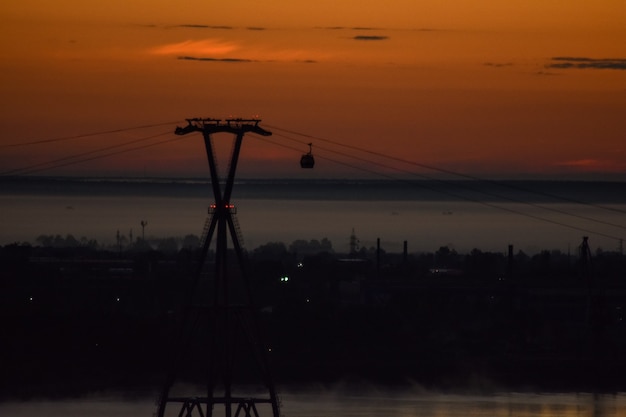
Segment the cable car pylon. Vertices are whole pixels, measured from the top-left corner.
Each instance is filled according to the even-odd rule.
[[[210,207],[198,265],[195,273],[183,316],[183,329],[174,343],[178,348],[158,402],[157,416],[200,417],[210,417],[217,415],[227,417],[260,417],[259,411],[270,407],[272,417],[280,417],[278,398],[270,372],[266,349],[260,343],[254,331],[258,329],[251,324],[253,311],[250,286],[246,272],[244,254],[235,215],[235,206],[230,202],[238,160],[244,134],[249,132],[268,137],[272,133],[260,127],[258,119],[225,119],[195,118],[187,119],[188,125],[176,128],[175,133],[181,135],[198,132],[203,134],[211,178],[211,185],[215,201]],[[201,361],[191,361],[192,373],[201,369],[206,385],[203,395],[180,395],[172,393],[184,360],[189,358],[194,341],[202,356]],[[221,183],[217,170],[216,159],[211,137],[212,133],[228,133],[236,135],[225,184]],[[239,387],[234,386],[234,369],[245,364],[254,366],[266,390],[265,394],[236,392]],[[208,271],[213,290],[202,293],[202,278],[210,244],[215,234],[215,259],[213,273]],[[228,268],[228,234],[231,240],[239,270],[236,274]],[[207,323],[208,333],[195,335],[203,318]],[[196,305],[204,303],[204,307]]]

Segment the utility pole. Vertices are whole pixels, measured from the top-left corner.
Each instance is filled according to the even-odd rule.
[[[142,228],[142,239],[145,243],[145,228],[147,225],[148,224],[147,221],[143,220],[141,220],[140,224]]]
[[[352,232],[350,236],[349,244],[350,248],[350,254],[354,256],[356,254],[359,249],[359,241],[355,233],[355,232],[354,228],[352,228]]]
[[[212,417],[216,406],[223,406],[221,415],[228,417],[259,417],[259,406],[270,407],[272,417],[279,417],[279,405],[267,358],[268,351],[261,345],[250,322],[252,314],[252,300],[236,213],[236,207],[230,202],[242,140],[246,132],[266,136],[272,134],[258,126],[259,120],[187,118],[188,126],[176,128],[175,134],[182,135],[198,132],[203,135],[211,178],[211,186],[215,202],[209,206],[209,216],[205,225],[200,258],[191,289],[183,324],[189,326],[175,343],[180,349],[177,360],[185,359],[192,350],[185,342],[207,344],[206,349],[199,349],[207,355],[190,364],[196,371],[206,365],[203,374],[207,378],[204,395],[172,396],[180,361],[173,364],[160,397],[157,416],[164,417],[166,409],[172,404],[180,408],[173,415],[189,417]],[[242,395],[234,383],[234,369],[239,365],[249,362],[252,357],[267,395],[247,392]],[[225,183],[220,182],[211,136],[215,133],[229,133],[235,136],[227,177]],[[212,238],[215,237],[215,258],[212,275],[209,271],[210,286],[200,284]],[[239,271],[235,273],[229,270],[228,236],[232,243]],[[208,318],[208,337],[194,334],[199,330],[192,325]],[[203,297],[200,290],[212,287],[212,292],[204,295],[204,306],[193,305],[196,298]],[[244,372],[251,371],[247,367]]]

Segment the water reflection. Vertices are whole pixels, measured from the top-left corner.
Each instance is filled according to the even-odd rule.
[[[465,417],[469,416],[484,417],[502,417],[506,416],[525,417],[574,417],[611,417],[624,415],[626,411],[626,394],[606,395],[582,394],[533,394],[511,393],[485,396],[449,395],[402,395],[362,396],[358,395],[348,396],[319,396],[309,395],[290,396],[283,409],[286,415],[304,417],[326,415],[349,417],[372,417],[376,416],[419,417]]]
[[[547,394],[511,393],[488,395],[460,395],[404,392],[400,393],[379,392],[357,393],[349,394],[329,391],[315,392],[308,390],[282,394],[282,414],[287,417],[318,417],[322,416],[343,417],[501,417],[613,417],[626,415],[626,393],[600,395],[585,393]],[[153,398],[130,399],[123,395],[115,394],[76,399],[17,402],[11,401],[0,403],[0,416],[24,417],[38,415],[45,415],[49,417],[125,417],[152,416],[156,409]]]

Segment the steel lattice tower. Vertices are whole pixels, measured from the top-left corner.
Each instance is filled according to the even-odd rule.
[[[271,133],[258,126],[260,120],[188,118],[188,125],[174,131],[178,135],[199,132],[203,134],[210,171],[212,191],[216,202],[210,206],[208,219],[205,226],[199,263],[195,274],[183,323],[187,327],[175,341],[180,348],[162,391],[158,406],[158,417],[166,417],[166,409],[177,408],[176,417],[211,417],[217,414],[227,417],[259,417],[259,405],[270,406],[273,417],[280,417],[277,395],[270,373],[266,349],[261,346],[255,333],[256,327],[252,325],[252,301],[236,214],[235,206],[230,202],[238,160],[244,134],[249,132],[268,137]],[[200,317],[208,320],[208,338],[201,343],[206,343],[206,395],[196,396],[172,396],[172,389],[177,378],[179,359],[184,358],[189,344],[194,342],[192,334]],[[243,344],[247,347],[247,360],[252,357],[266,391],[262,396],[239,395],[233,384],[233,368],[244,362],[237,354]],[[225,183],[221,182],[218,174],[216,157],[211,137],[212,133],[229,133],[235,135],[232,154]],[[212,289],[206,308],[192,307],[194,295],[201,289],[199,285],[213,236],[215,235],[215,256]],[[239,271],[229,271],[228,254],[228,234],[231,240]],[[233,294],[239,289],[245,301],[238,305]],[[223,406],[223,414],[219,413],[219,405]],[[240,280],[239,287],[235,286],[235,280]]]

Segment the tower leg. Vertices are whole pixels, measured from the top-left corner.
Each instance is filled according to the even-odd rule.
[[[177,417],[210,417],[214,415],[216,405],[222,405],[224,417],[242,416],[259,417],[258,404],[265,404],[271,406],[272,417],[279,417],[279,406],[275,388],[270,375],[270,368],[265,351],[260,345],[249,316],[253,315],[251,290],[246,272],[244,253],[233,218],[233,207],[229,202],[233,187],[238,158],[243,137],[243,130],[237,133],[224,190],[221,189],[210,132],[203,131],[204,138],[211,176],[211,185],[215,200],[214,209],[200,254],[199,263],[188,295],[182,324],[185,329],[177,339],[179,350],[175,364],[167,378],[159,402],[157,417],[165,417],[167,406],[173,403],[179,404]],[[172,397],[171,392],[177,377],[176,367],[182,362],[190,345],[197,341],[194,336],[203,318],[208,328],[208,345],[204,359],[206,366],[206,397]],[[236,339],[238,334],[243,335],[260,371],[260,376],[269,396],[255,397],[236,395],[233,383],[233,372],[235,365],[241,362],[236,355],[239,344]],[[193,306],[207,260],[210,244],[215,236],[215,264],[212,272],[213,286],[207,309],[198,308]],[[246,295],[244,306],[236,306],[233,302],[234,275],[229,272],[228,235],[232,242]],[[216,394],[220,388],[222,395]]]

